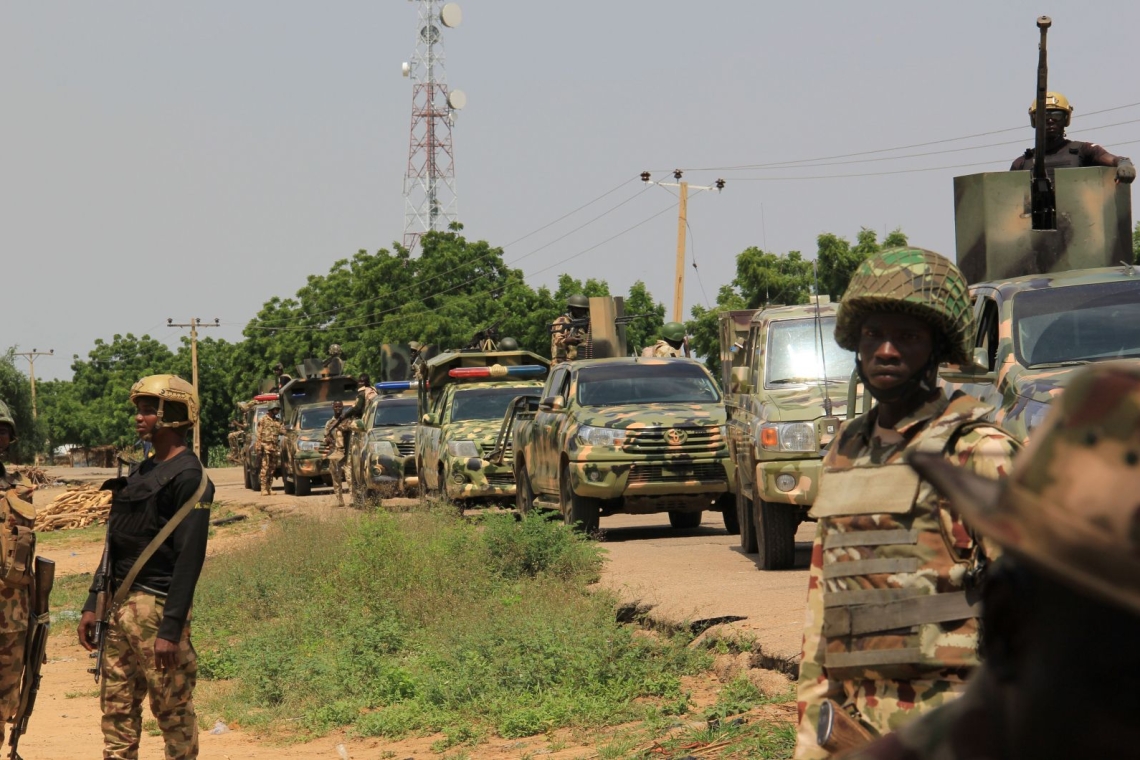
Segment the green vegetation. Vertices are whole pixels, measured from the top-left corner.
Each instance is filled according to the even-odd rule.
[[[506,738],[527,736],[565,726],[599,727],[641,717],[651,708],[638,698],[666,704],[681,701],[680,677],[709,665],[708,653],[687,649],[688,638],[651,636],[615,622],[615,599],[586,589],[599,576],[601,548],[537,514],[517,523],[512,515],[491,515],[476,525],[443,510],[399,515],[372,512],[341,522],[294,519],[273,526],[265,540],[209,562],[197,593],[195,631],[203,679],[233,679],[203,692],[205,709],[248,726],[295,726],[310,735],[349,725],[357,735],[396,737],[416,733],[442,733],[436,751],[478,743],[493,733]]]

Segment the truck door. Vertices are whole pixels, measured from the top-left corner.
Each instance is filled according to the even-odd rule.
[[[536,491],[548,494],[558,494],[558,472],[560,455],[559,434],[566,418],[565,408],[570,403],[567,398],[570,376],[569,369],[559,366],[552,373],[544,390],[543,399],[558,397],[563,398],[563,408],[558,410],[542,405],[536,413],[532,429],[532,437],[534,448],[533,461],[529,465],[534,474],[534,487]]]

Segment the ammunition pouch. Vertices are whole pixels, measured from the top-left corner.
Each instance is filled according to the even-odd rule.
[[[3,498],[4,516],[3,527],[0,531],[0,581],[8,586],[23,587],[30,585],[35,551],[35,535],[34,531],[35,515],[34,507],[19,496],[17,489],[8,489]]]

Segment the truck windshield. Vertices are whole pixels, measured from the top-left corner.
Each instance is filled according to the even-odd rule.
[[[593,366],[580,369],[577,375],[577,399],[581,406],[612,406],[647,403],[707,404],[720,403],[720,394],[708,373],[699,365],[687,362],[671,362],[666,364],[621,363],[610,366]]]
[[[1131,280],[1041,289],[1017,293],[1013,298],[1012,313],[1012,327],[1017,358],[1024,367],[1035,367],[1140,356],[1140,280]]]
[[[469,420],[502,420],[511,400],[518,396],[529,395],[537,395],[542,391],[538,388],[502,387],[498,388],[476,388],[457,390],[452,398],[450,420],[454,422]]]
[[[417,423],[417,400],[405,399],[385,401],[378,402],[373,425],[377,427],[413,425]]]
[[[312,407],[300,410],[298,428],[302,430],[306,430],[323,429],[328,420],[332,418],[333,412],[331,406],[320,406],[318,407]]]
[[[824,367],[826,366],[826,380],[847,382],[854,370],[855,354],[840,347],[834,341],[835,317],[820,318],[818,326],[815,319],[810,318],[774,321],[770,324],[765,358],[765,387],[793,384],[816,383],[825,379]],[[820,350],[821,331],[823,351]]]

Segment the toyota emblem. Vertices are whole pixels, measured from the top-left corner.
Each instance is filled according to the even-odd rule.
[[[688,434],[683,430],[674,428],[666,431],[664,435],[665,442],[670,446],[679,446],[685,443]]]

